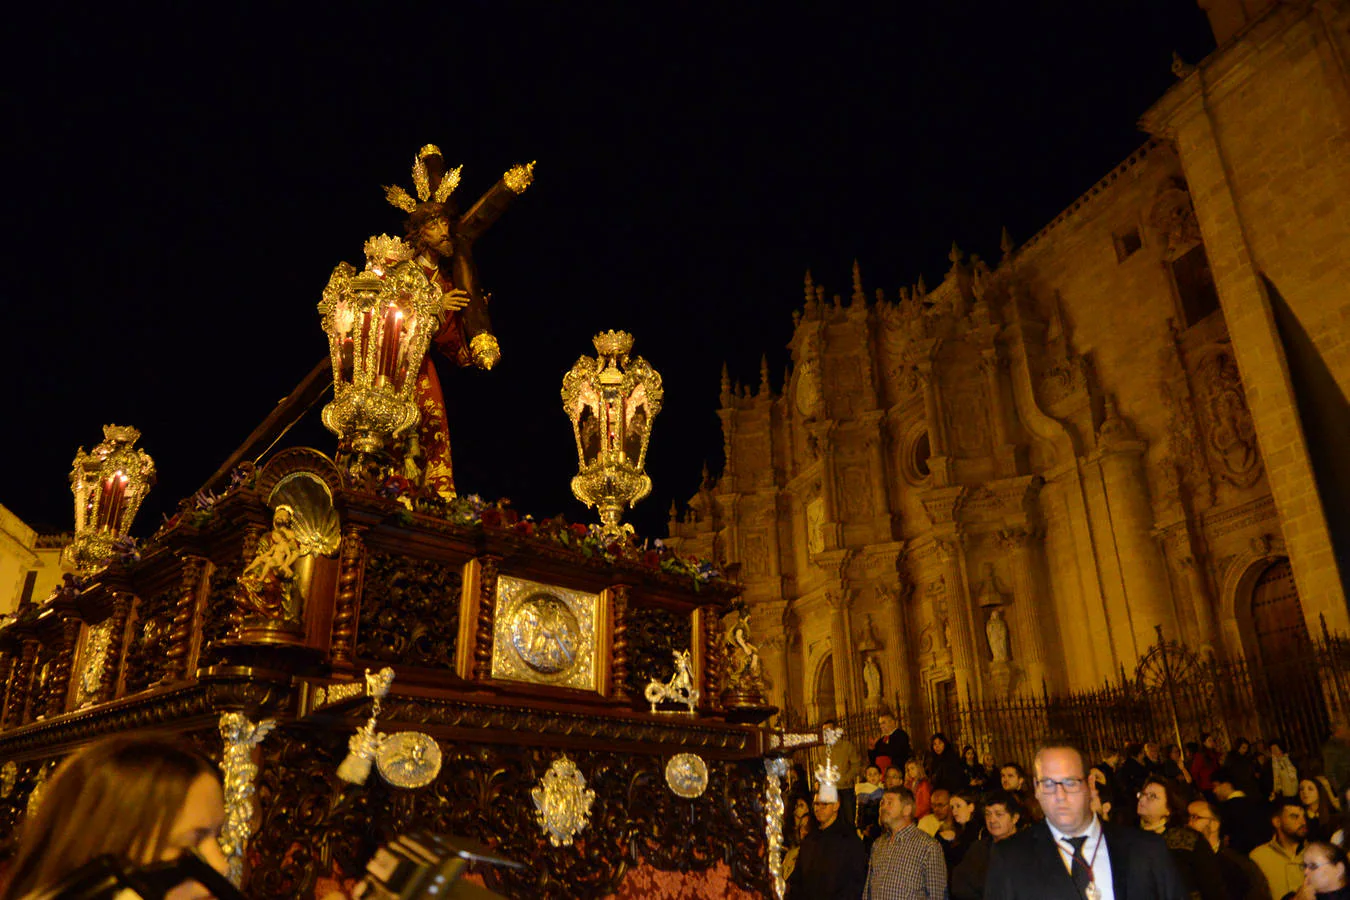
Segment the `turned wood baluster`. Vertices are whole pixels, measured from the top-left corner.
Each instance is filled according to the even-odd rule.
[[[0,678],[4,688],[0,688],[0,728],[4,727],[5,717],[4,712],[9,703],[15,681],[14,676],[19,659],[12,650],[0,650]]]
[[[612,696],[619,699],[629,699],[627,688],[627,680],[629,673],[627,634],[627,616],[630,588],[626,585],[617,585],[612,588],[612,619],[613,625],[611,659],[611,672]]]
[[[703,607],[704,645],[705,654],[704,667],[703,701],[706,707],[715,710],[720,709],[721,705],[720,697],[723,654],[723,635],[721,629],[721,618],[717,608],[711,607]]]
[[[187,676],[186,668],[191,641],[199,587],[206,562],[200,557],[189,556],[183,558],[180,586],[174,612],[166,655],[167,661],[160,684],[181,680]]]
[[[481,562],[480,575],[480,598],[474,649],[474,677],[479,680],[487,680],[491,674],[492,652],[495,624],[496,591],[498,578],[498,560],[492,557],[484,557]]]
[[[73,616],[64,618],[61,624],[62,629],[59,648],[53,661],[46,687],[45,714],[48,718],[65,713],[69,692],[70,680],[76,648],[81,630],[81,621]]]
[[[133,595],[122,593],[115,593],[113,601],[113,611],[110,621],[110,631],[107,649],[97,695],[97,702],[108,702],[115,698],[122,662],[129,614]]]
[[[360,526],[348,525],[345,529],[342,539],[340,567],[331,636],[330,658],[334,664],[348,665],[354,654],[360,589],[365,557],[365,549]]]
[[[33,679],[33,671],[38,650],[37,641],[27,639],[23,644],[21,654],[10,691],[9,703],[5,712],[5,728],[12,728],[23,724],[25,711],[28,703]]]

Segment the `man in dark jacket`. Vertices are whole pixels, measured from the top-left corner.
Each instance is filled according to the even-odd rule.
[[[1091,794],[1086,776],[1086,765],[1080,751],[1070,746],[1046,746],[1035,756],[1036,793],[1046,819],[993,847],[984,895],[987,900],[1082,900],[1086,897],[1162,900],[1187,900],[1187,890],[1163,840],[1157,835],[1100,821],[1091,810]]]
[[[1273,832],[1268,804],[1259,798],[1248,795],[1236,788],[1232,774],[1221,766],[1212,775],[1215,796],[1219,803],[1219,810],[1224,826],[1224,832],[1233,848],[1245,855],[1271,839]]]
[[[817,827],[802,840],[796,865],[787,883],[787,897],[791,900],[857,900],[862,894],[866,880],[868,863],[862,842],[852,824],[840,817],[837,791],[833,785],[824,784],[812,804]]]
[[[910,737],[905,730],[899,727],[898,720],[890,712],[882,711],[878,718],[881,735],[874,743],[868,754],[870,762],[876,765],[884,771],[888,766],[895,766],[903,773],[905,764],[912,756]]]

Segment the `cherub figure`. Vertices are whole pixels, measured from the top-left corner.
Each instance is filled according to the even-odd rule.
[[[289,621],[298,617],[297,605],[294,599],[294,564],[305,552],[293,525],[294,511],[289,505],[281,504],[274,511],[272,529],[260,538],[255,556],[244,570],[239,579],[240,601],[247,611],[268,618],[280,617]]]

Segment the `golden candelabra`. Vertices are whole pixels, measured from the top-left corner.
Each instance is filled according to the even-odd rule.
[[[104,440],[89,452],[79,447],[70,476],[75,508],[75,537],[64,552],[65,562],[83,572],[94,571],[106,565],[112,555],[116,542],[127,534],[141,503],[156,479],[155,463],[144,450],[132,448],[141,435],[137,428],[105,424],[103,428]]]
[[[605,536],[616,537],[625,530],[619,523],[624,511],[651,492],[651,480],[643,470],[652,424],[661,407],[663,392],[661,377],[642,357],[629,358],[634,338],[625,332],[609,331],[594,336],[598,358],[582,356],[564,377],[561,394],[565,411],[572,422],[579,462],[579,471],[570,484],[575,496],[591,507],[597,507]]]
[[[419,423],[419,410],[413,398],[417,375],[430,342],[441,324],[445,306],[440,288],[430,282],[412,256],[413,250],[401,240],[382,235],[367,242],[365,271],[358,273],[346,261],[336,266],[318,306],[329,342],[333,370],[334,398],[322,411],[322,423],[359,453],[378,453],[397,435]]]

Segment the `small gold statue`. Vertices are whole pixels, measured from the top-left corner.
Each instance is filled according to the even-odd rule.
[[[299,537],[292,526],[294,511],[289,505],[281,504],[274,511],[272,529],[260,538],[254,558],[244,570],[239,579],[241,605],[250,613],[260,617],[293,623],[299,621],[299,606],[294,589],[295,572],[293,566],[304,553]]]

